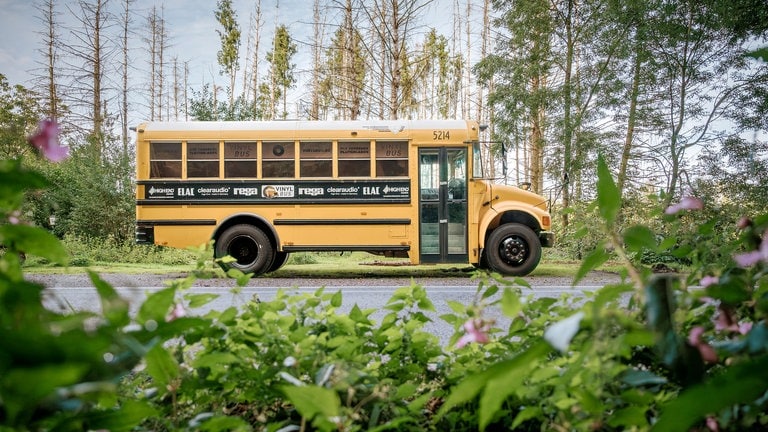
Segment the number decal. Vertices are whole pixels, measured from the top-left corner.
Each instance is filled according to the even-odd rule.
[[[433,131],[433,140],[449,140],[450,138],[450,133],[447,129],[443,131]]]

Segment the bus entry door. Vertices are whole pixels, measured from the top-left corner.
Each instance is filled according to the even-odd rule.
[[[442,147],[438,148],[422,148],[419,152],[419,213],[420,261],[426,263],[450,263],[467,262],[467,153],[466,149]]]

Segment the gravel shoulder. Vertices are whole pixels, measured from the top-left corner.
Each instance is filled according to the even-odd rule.
[[[413,282],[427,286],[477,286],[477,281],[469,276],[465,277],[421,278],[383,277],[368,276],[355,278],[332,279],[318,278],[294,278],[262,276],[249,280],[248,287],[265,287],[274,288],[338,286],[408,286]],[[161,287],[175,279],[187,277],[186,273],[150,274],[130,274],[106,273],[99,276],[116,288]],[[89,287],[93,285],[88,274],[27,274],[28,279],[50,288]],[[620,282],[620,276],[606,272],[592,272],[579,282],[578,286],[599,286]],[[571,286],[574,278],[547,276],[529,276],[524,278],[532,287],[541,286]],[[199,287],[213,287],[230,288],[236,286],[235,281],[227,278],[213,278],[211,279],[197,279],[192,286]]]

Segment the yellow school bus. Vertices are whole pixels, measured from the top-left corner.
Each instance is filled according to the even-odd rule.
[[[403,121],[354,121],[145,122],[137,127],[136,238],[138,243],[177,247],[198,246],[214,240],[214,256],[235,258],[227,265],[247,273],[263,274],[281,268],[292,251],[364,251],[379,255],[408,258],[412,264],[435,263],[468,263],[509,275],[528,275],[539,263],[542,247],[552,246],[554,240],[546,200],[541,196],[514,186],[498,185],[483,177],[478,122],[461,120]]]

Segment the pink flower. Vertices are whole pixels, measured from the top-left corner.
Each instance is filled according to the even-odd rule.
[[[58,139],[59,129],[57,122],[47,119],[40,122],[38,132],[28,138],[28,142],[38,150],[45,157],[51,161],[56,162],[60,162],[69,156],[67,147],[60,146]]]
[[[461,348],[469,343],[474,342],[484,344],[489,342],[489,338],[487,333],[489,329],[489,325],[481,319],[471,319],[464,323],[465,335],[459,339],[456,345],[457,348]]]
[[[695,197],[691,196],[684,196],[679,203],[670,206],[665,210],[665,214],[672,215],[676,214],[683,210],[699,210],[703,209],[703,202],[699,199]]]
[[[752,224],[752,220],[747,217],[741,217],[737,223],[737,227],[742,230],[747,228],[751,226]]]
[[[752,266],[760,262],[768,263],[768,230],[763,235],[761,242],[757,250],[734,255],[734,261],[740,266],[744,268]]]
[[[717,284],[719,282],[719,278],[715,276],[704,276],[700,281],[700,285],[705,288],[711,285]]]
[[[13,225],[17,225],[21,223],[21,218],[20,220],[21,212],[18,210],[13,210],[8,216],[8,222]]]
[[[719,432],[720,430],[718,421],[716,417],[712,416],[707,416],[706,421],[706,425],[709,430],[713,432]]]
[[[166,317],[166,322],[170,322],[182,317],[186,316],[186,312],[182,303],[176,303],[174,307],[171,311]]]
[[[695,348],[697,348],[701,356],[702,360],[706,363],[717,363],[718,358],[714,348],[702,340],[702,336],[704,332],[704,328],[699,326],[692,328],[689,334],[688,343]]]

